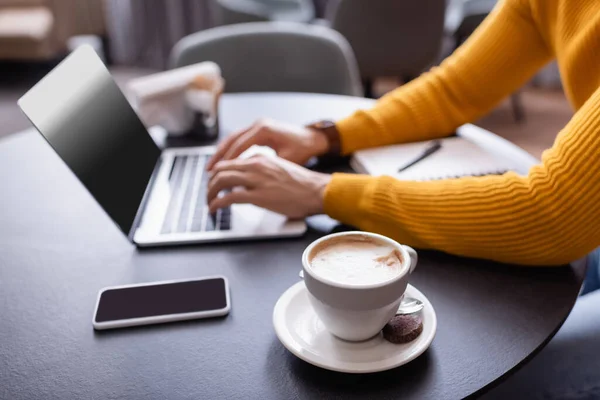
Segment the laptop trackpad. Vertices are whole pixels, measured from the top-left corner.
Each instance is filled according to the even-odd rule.
[[[235,233],[265,233],[269,232],[273,233],[283,230],[289,223],[287,217],[249,204],[232,205],[232,228]]]

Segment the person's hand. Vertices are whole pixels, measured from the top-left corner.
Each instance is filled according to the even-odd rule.
[[[328,150],[329,144],[324,134],[316,130],[305,127],[287,124],[266,119],[258,121],[246,129],[228,136],[217,148],[216,152],[207,165],[207,170],[212,170],[217,162],[235,159],[253,145],[266,146],[270,147],[282,158],[298,164],[305,164],[311,157],[325,154]]]
[[[287,216],[291,218],[302,218],[323,212],[323,201],[325,188],[330,180],[330,175],[314,172],[281,158],[269,158],[261,156],[245,159],[238,159],[218,162],[213,169],[213,174],[208,184],[208,201],[210,212],[214,213],[217,209],[229,206],[235,203],[249,203]],[[232,190],[219,197],[221,190]]]

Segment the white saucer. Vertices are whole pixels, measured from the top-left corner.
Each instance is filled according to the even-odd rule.
[[[436,334],[437,320],[435,312],[429,300],[419,291],[409,284],[406,291],[406,295],[420,300],[425,304],[422,311],[423,323],[423,331],[418,338],[408,344],[393,344],[385,340],[380,332],[378,336],[363,342],[349,342],[338,339],[326,330],[310,305],[305,284],[301,281],[288,289],[279,299],[274,308],[273,321],[276,334],[281,342],[288,350],[301,359],[316,366],[330,370],[349,373],[368,373],[388,370],[405,364],[413,360],[427,350]]]

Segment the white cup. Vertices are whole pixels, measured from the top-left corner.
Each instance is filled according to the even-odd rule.
[[[395,315],[406,289],[410,274],[414,271],[418,259],[416,251],[410,247],[399,243],[387,237],[373,233],[361,232],[343,232],[322,237],[312,243],[305,249],[302,258],[304,280],[307,288],[310,302],[316,313],[328,331],[339,338],[349,341],[361,341],[369,339],[378,334],[385,325]],[[384,243],[399,251],[402,257],[402,267],[397,276],[386,281],[378,283],[365,285],[357,285],[334,281],[320,276],[312,270],[310,263],[313,249],[320,244],[329,240],[344,236],[359,236]]]

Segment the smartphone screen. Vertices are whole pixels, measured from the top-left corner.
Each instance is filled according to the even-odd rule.
[[[209,312],[228,308],[227,284],[224,278],[219,277],[210,279],[170,282],[162,282],[142,286],[120,287],[105,289],[100,295],[94,322],[98,324],[114,321],[121,321],[142,318],[147,318],[171,315]]]

